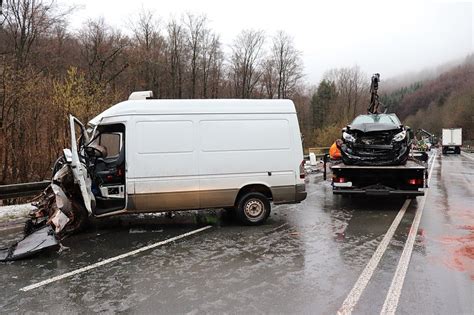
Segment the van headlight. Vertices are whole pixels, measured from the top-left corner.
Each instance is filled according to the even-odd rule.
[[[394,136],[393,140],[397,142],[404,140],[406,137],[406,131],[404,130]]]
[[[350,134],[346,132],[343,132],[342,137],[343,135],[343,139],[349,142],[355,142],[355,138]]]

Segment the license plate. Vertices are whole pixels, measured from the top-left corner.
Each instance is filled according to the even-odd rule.
[[[333,183],[335,187],[352,187],[352,182],[347,182],[345,183]]]

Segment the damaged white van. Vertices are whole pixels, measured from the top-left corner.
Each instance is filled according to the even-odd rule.
[[[167,100],[140,99],[122,102],[113,106],[91,120],[86,127],[71,115],[72,147],[55,168],[59,171],[66,163],[71,168],[82,196],[85,209],[91,214],[98,217],[133,212],[154,212],[192,209],[233,208],[242,223],[251,225],[262,224],[270,214],[270,204],[302,202],[306,196],[304,179],[303,154],[298,122],[294,104],[289,100]],[[77,146],[75,128],[80,130]]]
[[[126,213],[171,211],[193,209],[226,208],[232,209],[243,224],[254,225],[263,223],[269,217],[271,204],[296,203],[306,199],[303,153],[298,122],[294,104],[288,100],[153,100],[134,94],[129,100],[113,106],[91,120],[86,126],[70,115],[71,149],[66,149],[54,166],[52,183],[37,200],[37,210],[31,214],[32,218],[25,227],[25,239],[7,249],[0,251],[0,261],[12,260],[27,256],[45,248],[57,245],[59,240],[54,235],[63,235],[77,231],[89,216],[101,217]],[[19,246],[23,242],[28,242],[29,246]]]

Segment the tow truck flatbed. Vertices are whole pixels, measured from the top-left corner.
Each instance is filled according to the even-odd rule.
[[[408,169],[406,168],[413,169],[426,169],[426,166],[412,160],[408,160],[406,164],[404,165],[382,166],[366,166],[350,165],[346,165],[342,163],[331,165],[331,169],[339,168],[352,169]]]
[[[333,176],[332,181],[333,193],[337,195],[357,195],[380,196],[387,196],[394,195],[411,197],[422,196],[424,193],[427,171],[426,163],[415,161],[417,160],[408,160],[405,165],[382,166],[369,166],[347,165],[340,163],[334,164],[330,166]]]

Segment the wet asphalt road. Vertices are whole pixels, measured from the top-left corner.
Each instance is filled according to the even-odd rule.
[[[62,241],[70,249],[59,253],[46,253],[32,259],[1,264],[0,313],[19,313],[36,312],[59,313],[123,312],[128,313],[289,313],[336,314],[402,206],[405,200],[389,198],[348,198],[332,195],[331,186],[318,175],[310,175],[307,184],[308,198],[301,204],[275,206],[267,223],[259,227],[242,227],[231,222],[223,211],[202,212],[198,215],[187,213],[173,218],[124,218],[98,222],[98,226]],[[474,155],[450,155],[436,157],[432,178],[414,248],[397,309],[397,313],[426,314],[473,314],[474,278]],[[418,197],[410,205],[372,277],[354,309],[354,314],[379,314],[385,299],[414,217],[423,197]],[[200,233],[27,292],[18,291],[23,287],[198,228],[210,222],[214,227]],[[18,230],[0,231],[0,248],[22,235]]]

